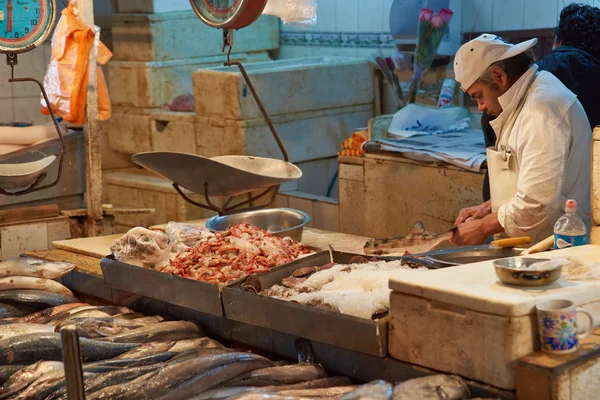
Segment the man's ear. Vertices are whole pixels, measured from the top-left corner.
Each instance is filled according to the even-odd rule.
[[[491,71],[492,82],[497,84],[501,87],[506,87],[508,84],[508,78],[504,70],[497,66],[492,66],[491,69],[490,73]]]

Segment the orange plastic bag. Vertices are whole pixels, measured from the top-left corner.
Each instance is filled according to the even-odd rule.
[[[77,124],[85,124],[85,110],[87,98],[89,58],[95,39],[95,35],[92,29],[87,26],[77,18],[77,11],[74,5],[75,1],[71,0],[68,7],[62,11],[62,15],[55,29],[52,39],[52,55],[44,81],[44,85],[50,104],[54,113],[69,122]],[[101,68],[97,65],[98,106],[99,111],[98,118],[104,120],[110,118],[110,100],[106,83]],[[97,63],[103,65],[111,58],[112,54],[103,44],[99,42],[97,58]],[[42,97],[41,102],[42,107],[41,112],[46,115],[50,114],[45,101]]]

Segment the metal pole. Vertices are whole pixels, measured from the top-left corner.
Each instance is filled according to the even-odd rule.
[[[68,326],[60,330],[61,337],[64,367],[66,382],[68,397],[69,400],[85,400],[85,395],[83,379],[82,364],[80,355],[79,338],[77,330],[74,326]]]
[[[103,214],[102,205],[102,192],[100,146],[98,120],[98,97],[97,86],[96,61],[99,38],[99,30],[94,25],[93,0],[78,0],[78,8],[83,22],[89,27],[94,29],[95,37],[94,45],[90,54],[88,73],[88,84],[86,110],[85,143],[86,165],[86,191],[87,213],[87,236],[92,237],[101,235],[103,226],[102,221]]]

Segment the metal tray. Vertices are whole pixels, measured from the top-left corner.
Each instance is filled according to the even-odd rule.
[[[102,259],[100,263],[105,283],[111,287],[167,303],[189,308],[198,311],[218,316],[224,316],[221,298],[221,287],[207,283],[164,273],[150,269],[128,264],[115,260],[113,256],[109,256]]]
[[[485,246],[477,246],[463,247],[434,251],[422,254],[423,257],[435,263],[440,267],[461,265],[518,256],[526,249],[519,248],[503,248],[495,246]]]
[[[342,314],[305,305],[263,296],[245,291],[241,287],[242,282],[238,282],[222,290],[225,315],[231,320],[265,328],[319,342],[379,357],[387,356],[388,316],[376,320],[364,319]],[[268,272],[257,274],[263,289],[269,288],[274,285],[280,284],[282,279],[291,275],[293,271],[299,268],[326,264],[330,262],[329,252],[322,252],[273,269]],[[356,254],[333,252],[334,261],[340,263],[348,263]],[[422,264],[429,267],[427,263]]]

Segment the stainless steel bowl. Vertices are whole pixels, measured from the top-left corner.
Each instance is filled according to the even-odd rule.
[[[289,237],[294,240],[300,242],[302,239],[303,229],[310,221],[310,216],[302,211],[285,208],[275,208],[244,212],[225,216],[216,216],[210,219],[206,223],[206,228],[213,232],[224,231],[233,225],[240,224],[248,224],[253,227],[265,230],[278,237]]]
[[[510,285],[523,286],[544,286],[549,285],[558,280],[561,274],[562,266],[550,268],[536,268],[534,264],[546,261],[551,261],[548,259],[526,258],[510,258],[494,261],[493,263],[497,277],[503,282]]]

